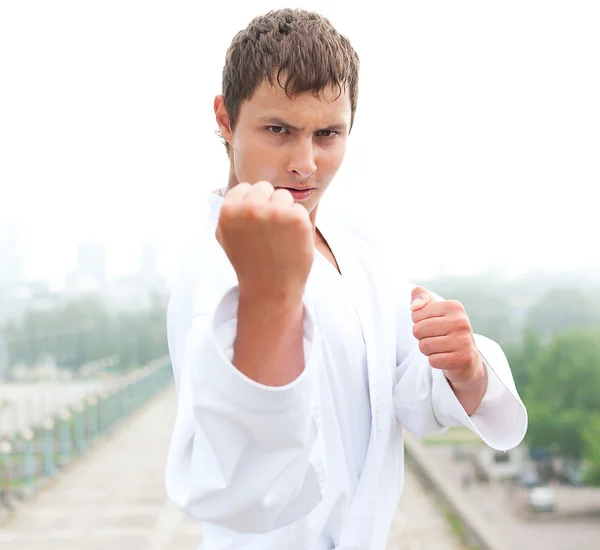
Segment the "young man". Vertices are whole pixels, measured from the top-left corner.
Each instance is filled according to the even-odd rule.
[[[352,225],[317,217],[318,203],[341,165],[356,109],[359,61],[348,40],[319,15],[299,10],[278,10],[257,18],[235,37],[226,55],[222,94],[213,102],[217,122],[231,162],[227,189],[211,195],[211,217],[183,266],[171,298],[168,321],[169,343],[179,400],[166,474],[167,491],[175,503],[203,524],[205,550],[286,550],[383,550],[402,488],[403,470],[402,426],[418,436],[439,432],[453,425],[466,425],[491,446],[504,451],[522,442],[528,421],[503,352],[494,342],[473,334],[462,304],[443,300],[404,281],[383,259],[402,250],[379,244]]]

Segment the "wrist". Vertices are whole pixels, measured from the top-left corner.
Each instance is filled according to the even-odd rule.
[[[239,303],[240,310],[247,311],[252,311],[255,315],[258,313],[270,317],[278,317],[296,313],[303,308],[303,292],[292,288],[285,288],[277,290],[269,289],[259,289],[255,287],[239,284]]]
[[[257,306],[272,309],[280,309],[293,307],[302,302],[304,290],[304,286],[289,284],[284,285],[262,284],[257,284],[254,282],[248,282],[240,279],[238,283],[240,299]]]
[[[464,371],[458,373],[454,371],[443,371],[446,377],[454,389],[461,392],[470,392],[479,389],[483,386],[487,386],[487,370],[480,356],[478,354],[478,359],[474,367],[470,367]]]

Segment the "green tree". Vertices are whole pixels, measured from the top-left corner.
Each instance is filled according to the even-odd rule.
[[[165,318],[166,314],[166,301],[158,296],[152,297],[151,308],[133,311],[111,311],[98,296],[87,296],[69,302],[52,310],[32,311],[25,314],[20,324],[10,323],[5,326],[3,332],[7,342],[12,363],[34,364],[47,354],[53,356],[59,365],[67,368],[78,369],[82,364],[115,354],[120,356],[121,364],[127,367],[137,366],[167,353]]]
[[[584,432],[591,416],[600,413],[600,340],[600,330],[584,330],[554,335],[546,347],[541,349],[531,365],[530,375],[525,393],[525,399],[529,412],[528,442],[534,446],[544,446],[557,445],[562,457],[583,458],[585,451]]]
[[[545,336],[549,336],[555,333],[575,329],[585,329],[600,325],[600,308],[596,299],[590,292],[570,287],[554,288],[549,290],[529,308],[526,324]]]
[[[588,465],[585,477],[585,481],[593,485],[600,486],[600,414],[596,414],[589,418],[586,426],[583,432],[583,436],[585,448],[585,455]]]
[[[504,345],[504,350],[510,365],[517,388],[520,392],[524,392],[530,381],[532,367],[541,352],[542,344],[540,336],[533,328],[529,327],[524,330],[521,343]]]

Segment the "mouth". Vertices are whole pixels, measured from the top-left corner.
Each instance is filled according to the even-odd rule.
[[[282,187],[278,187],[278,189],[285,189],[289,191],[292,195],[295,201],[301,201],[305,200],[310,197],[317,188],[302,188]]]

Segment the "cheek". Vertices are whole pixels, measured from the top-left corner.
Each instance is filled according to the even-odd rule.
[[[240,181],[247,181],[253,183],[260,180],[275,181],[281,163],[280,154],[267,142],[259,136],[240,136],[234,143],[234,159],[236,175]]]
[[[327,175],[331,177],[338,171],[344,158],[346,148],[345,145],[341,145],[334,147],[332,147],[323,154],[321,160],[319,168],[323,175]]]

